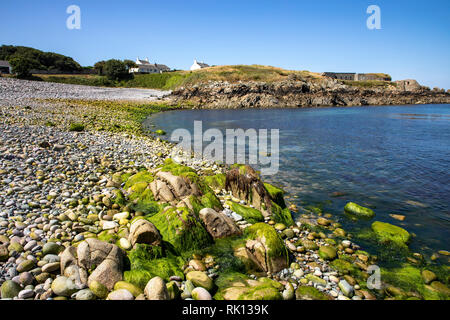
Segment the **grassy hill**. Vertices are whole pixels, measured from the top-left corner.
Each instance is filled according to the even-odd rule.
[[[65,72],[81,71],[82,67],[74,60],[70,57],[55,53],[51,52],[44,52],[40,50],[29,47],[19,46],[6,45],[2,45],[0,48],[0,60],[5,60],[10,61],[15,58],[24,58],[31,59],[34,63],[36,69],[49,70],[57,70]]]
[[[39,75],[44,81],[99,86],[130,87],[172,90],[183,86],[187,86],[210,81],[226,81],[233,83],[240,81],[252,81],[273,82],[289,79],[300,79],[312,81],[322,78],[318,73],[314,73],[307,71],[293,71],[269,66],[253,65],[235,65],[233,66],[218,66],[192,71],[176,71],[159,74],[145,74],[135,75],[134,79],[126,81],[115,82],[106,79],[105,77],[93,75],[60,75],[56,76],[48,75]]]

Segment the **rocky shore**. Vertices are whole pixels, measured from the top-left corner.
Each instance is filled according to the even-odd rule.
[[[193,158],[181,152],[173,153],[173,145],[159,139],[126,131],[97,130],[97,119],[90,122],[86,130],[70,131],[64,123],[83,120],[83,114],[97,105],[74,103],[76,97],[68,95],[67,100],[51,100],[54,96],[38,95],[39,101],[31,92],[24,97],[2,86],[1,96],[0,141],[0,276],[1,298],[19,300],[93,300],[97,299],[120,300],[212,300],[269,300],[312,299],[316,300],[429,299],[449,299],[448,267],[436,267],[418,253],[409,252],[407,245],[413,239],[405,229],[375,220],[369,235],[381,245],[406,252],[401,266],[394,269],[381,268],[381,285],[376,288],[369,288],[370,266],[377,264],[379,258],[364,251],[330,214],[316,210],[305,210],[295,221],[292,216],[293,206],[285,202],[283,189],[263,182],[251,167],[240,165],[226,167],[204,160]],[[344,210],[357,218],[374,219],[372,210],[350,203]],[[120,121],[123,114],[119,112],[109,116],[108,121]],[[85,100],[98,99],[86,93]],[[56,122],[54,126],[45,126],[48,121]],[[33,116],[40,114],[41,118],[37,122]],[[448,256],[448,252],[441,251],[440,256]],[[116,103],[105,101],[106,106]]]
[[[413,80],[401,81],[394,83],[387,83],[383,86],[366,87],[350,86],[333,79],[323,79],[319,81],[289,80],[270,83],[252,81],[246,82],[231,83],[217,81],[185,87],[173,91],[170,97],[174,103],[188,104],[195,107],[216,109],[225,108],[269,108],[337,106],[395,105],[418,104],[433,104],[450,103],[450,93],[440,90],[432,90],[422,87]]]

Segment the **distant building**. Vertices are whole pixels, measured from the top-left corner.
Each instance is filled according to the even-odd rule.
[[[386,81],[391,81],[391,77],[390,76],[386,74],[376,73],[344,73],[328,72],[324,72],[322,75],[335,79],[342,80],[363,81],[371,80]]]
[[[194,59],[194,63],[193,64],[190,68],[191,71],[197,70],[205,68],[210,67],[209,65],[203,62],[198,62],[198,61]]]
[[[396,84],[398,89],[404,91],[413,91],[420,90],[422,87],[416,80],[412,79],[407,79],[405,80],[401,80],[395,81]]]
[[[130,68],[130,73],[158,73],[167,72],[171,70],[168,66],[161,64],[156,64],[158,63],[151,64],[147,58],[144,60],[137,58],[135,62],[137,66],[136,68]]]
[[[6,74],[11,74],[12,72],[12,68],[8,61],[6,61],[0,60],[0,75],[1,73]]]

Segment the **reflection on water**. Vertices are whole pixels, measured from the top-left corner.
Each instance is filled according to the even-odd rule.
[[[322,203],[325,211],[333,214],[348,229],[370,223],[349,221],[343,214],[342,209],[349,200],[374,208],[376,219],[399,225],[418,235],[411,245],[413,250],[424,247],[435,250],[450,250],[449,238],[450,230],[450,121],[450,105],[422,105],[417,106],[362,107],[348,108],[246,110],[191,110],[160,113],[146,121],[168,132],[178,128],[185,128],[192,131],[194,120],[203,120],[203,130],[217,128],[224,132],[228,128],[280,129],[280,171],[277,175],[265,177],[265,180],[281,186],[288,191],[288,197],[298,205],[304,205]],[[403,222],[395,220],[389,214],[398,214],[407,216]]]

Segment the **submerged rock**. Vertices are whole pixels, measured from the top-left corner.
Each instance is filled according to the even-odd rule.
[[[404,229],[400,227],[391,224],[378,221],[376,221],[371,225],[372,229],[375,233],[379,241],[383,243],[390,243],[388,242],[394,243],[398,245],[406,245],[410,238],[410,234]]]
[[[352,202],[348,202],[344,208],[345,212],[352,214],[358,217],[369,218],[375,217],[374,216],[375,214],[373,210],[364,207]]]

